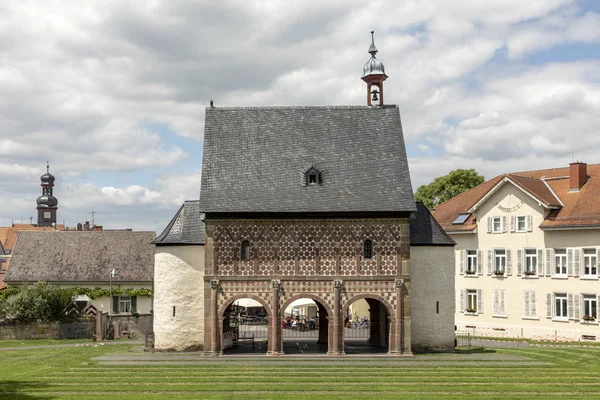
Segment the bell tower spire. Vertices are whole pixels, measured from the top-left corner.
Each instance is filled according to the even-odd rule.
[[[38,214],[37,225],[40,227],[51,227],[56,225],[56,217],[58,201],[53,195],[53,190],[55,178],[52,174],[49,173],[49,163],[47,160],[47,172],[40,177],[42,189],[42,195],[37,198],[37,208]]]
[[[367,85],[367,105],[372,106],[374,102],[379,102],[378,106],[383,106],[383,83],[388,77],[385,73],[384,65],[375,57],[378,51],[374,42],[374,31],[371,31],[372,38],[372,42],[368,50],[371,55],[370,59],[364,66],[362,79]]]

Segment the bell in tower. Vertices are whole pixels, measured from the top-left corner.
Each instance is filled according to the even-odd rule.
[[[51,227],[56,226],[58,200],[53,195],[53,190],[55,178],[52,174],[49,173],[49,163],[47,163],[47,172],[40,177],[42,189],[42,195],[37,198],[37,206],[38,216],[37,225],[40,227]]]
[[[374,43],[374,31],[371,31],[372,38],[372,42],[368,50],[371,55],[370,59],[364,66],[362,80],[367,83],[367,105],[369,106],[376,105],[383,106],[383,83],[388,77],[385,73],[384,66],[375,56],[378,51]]]

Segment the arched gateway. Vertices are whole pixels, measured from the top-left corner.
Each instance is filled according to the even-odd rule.
[[[362,78],[367,84],[367,106],[277,107],[213,107],[206,108],[204,150],[200,199],[197,203],[187,202],[157,240],[156,268],[155,329],[157,348],[174,349],[203,346],[205,354],[218,355],[223,351],[223,315],[228,305],[238,298],[251,298],[262,304],[268,315],[268,355],[283,354],[282,316],[286,306],[296,298],[315,298],[327,314],[326,325],[328,355],[344,355],[344,324],[348,306],[356,299],[365,299],[378,320],[371,324],[371,337],[392,355],[411,355],[411,337],[418,336],[421,348],[451,349],[453,341],[453,277],[452,242],[441,230],[424,207],[417,210],[412,191],[398,106],[383,104],[384,65],[375,57],[377,50],[372,42]],[[446,246],[443,250],[416,252],[420,263],[411,270],[411,245]],[[199,246],[204,254],[199,266],[195,250],[185,251],[177,247],[182,244]],[[196,221],[192,213],[194,209],[205,217],[202,222]],[[413,309],[419,310],[419,319],[411,323]],[[413,289],[419,285],[418,297],[414,298]]]

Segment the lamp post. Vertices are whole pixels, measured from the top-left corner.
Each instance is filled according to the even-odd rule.
[[[109,272],[109,333],[112,326],[112,300],[113,302],[112,295],[112,278],[118,275],[118,270],[114,268],[112,268]]]

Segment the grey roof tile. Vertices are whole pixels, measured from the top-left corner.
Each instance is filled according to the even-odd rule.
[[[153,282],[154,250],[155,246],[151,243],[155,236],[155,232],[142,232],[120,231],[115,232],[77,231],[21,231],[17,240],[8,270],[4,281],[11,283],[44,281],[51,282],[109,282],[109,271],[113,268],[119,269],[119,274],[113,278],[113,282]]]
[[[207,108],[206,115],[203,168],[199,210],[206,213],[265,212],[287,213],[334,212],[384,212],[415,211],[415,206],[404,143],[399,110],[396,106],[374,107],[353,106],[321,107],[273,107]],[[304,186],[304,172],[314,166],[322,173],[322,185]]]
[[[410,238],[411,246],[453,246],[457,243],[448,236],[423,203],[417,201],[417,209],[410,221]]]
[[[186,201],[180,208],[163,232],[152,242],[157,245],[184,245],[182,244],[199,245],[205,243],[204,228],[204,224],[202,221],[202,215],[199,211],[199,200],[193,201]]]

